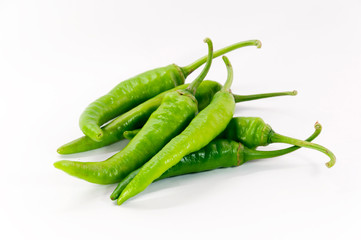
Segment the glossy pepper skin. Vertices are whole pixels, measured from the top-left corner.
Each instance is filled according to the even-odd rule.
[[[55,163],[55,166],[71,175],[85,180],[89,182],[100,184],[109,184],[118,182],[130,172],[140,167],[155,154],[173,137],[182,131],[195,115],[197,111],[196,104],[190,103],[195,100],[188,98],[184,98],[178,99],[173,96],[178,95],[175,91],[167,95],[163,100],[161,105],[151,116],[138,135],[122,150],[108,159],[102,162],[92,162],[60,161]],[[174,124],[168,124],[165,128],[164,123],[172,122]]]
[[[129,130],[142,127],[149,118],[152,113],[160,106],[165,95],[174,91],[187,88],[189,84],[185,84],[164,92],[144,102],[120,116],[116,118],[106,126],[102,128],[103,136],[100,141],[93,141],[90,137],[86,136],[76,139],[58,148],[57,152],[61,154],[72,154],[87,151],[109,145],[123,139],[123,132]],[[210,100],[213,96],[221,87],[219,83],[212,81],[205,81],[201,83],[196,94],[196,98],[200,109],[202,109],[209,104]]]
[[[184,131],[174,138],[143,166],[139,172],[123,191],[120,196],[117,203],[120,204],[144,190],[148,186],[156,179],[160,177],[167,170],[178,163],[183,157],[204,147],[225,129],[233,115],[235,107],[235,101],[233,96],[229,91],[233,78],[232,68],[228,59],[223,55],[223,59],[227,65],[228,77],[224,87],[218,92],[214,96],[210,104],[195,117]]]
[[[184,83],[185,78],[180,68],[173,64],[168,66],[151,70],[124,81],[120,83],[108,93],[90,104],[81,115],[79,121],[79,125],[84,134],[91,138],[92,140],[99,141],[102,139],[104,134],[99,126],[127,111],[148,99],[153,97],[160,93],[175,87]]]
[[[103,134],[103,138],[99,141],[95,141],[86,136],[81,137],[63,145],[56,150],[60,154],[72,154],[91,150],[103,147],[111,144],[123,139],[124,132],[139,128],[143,126],[153,112],[158,108],[166,94],[170,92],[182,89],[186,89],[190,84],[185,84],[164,92],[140,104],[122,115],[118,117],[102,128]],[[198,102],[198,107],[199,111],[203,110],[211,101],[215,93],[221,89],[222,85],[215,81],[205,80],[199,86],[195,96]],[[233,94],[236,103],[241,102],[266,98],[282,96],[294,96],[298,93],[295,91],[288,91],[284,92],[280,92],[246,95],[239,95]]]
[[[260,146],[266,146],[272,143],[285,143],[302,147],[314,149],[324,153],[330,157],[330,161],[325,165],[328,167],[332,167],[335,163],[336,159],[333,153],[328,149],[320,145],[314,143],[310,143],[297,139],[285,136],[277,133],[272,129],[270,125],[266,124],[261,118],[257,117],[234,117],[229,123],[227,127],[217,138],[221,138],[233,140],[241,143],[247,147],[247,148],[254,149]],[[139,131],[139,129],[136,130],[126,131],[123,134],[125,138],[130,139],[134,137]]]
[[[189,91],[183,90],[178,90],[167,93],[158,109],[154,112],[139,133],[124,149],[107,160],[102,162],[86,162],[88,163],[69,161],[60,161],[55,163],[54,166],[66,172],[71,175],[78,177],[90,182],[102,184],[108,184],[118,182],[132,171],[140,167],[153,156],[175,136],[179,134],[188,124],[194,118],[198,111],[196,98]],[[212,60],[213,44],[208,38],[206,41],[209,47],[209,57],[206,65],[201,74],[190,84],[196,83],[196,88],[209,71]]]
[[[200,150],[192,153],[182,158],[181,161],[163,173],[156,181],[162,179],[186,174],[195,173],[212,170],[220,168],[235,167],[241,165],[246,162],[252,160],[264,158],[270,158],[280,156],[294,151],[300,148],[300,147],[295,146],[280,150],[270,151],[259,151],[248,148],[241,143],[226,139],[216,139]],[[137,175],[140,170],[140,168],[131,173],[121,181],[113,192],[110,197],[112,200],[116,200],[132,179]],[[315,124],[315,132],[305,141],[311,141],[319,135],[322,129],[320,124]]]
[[[141,103],[165,91],[180,85],[184,84],[185,78],[197,68],[206,62],[207,57],[206,56],[199,59],[193,63],[184,67],[180,67],[174,64],[148,71],[131,78],[120,83],[107,94],[97,99],[88,106],[81,115],[79,121],[79,125],[84,134],[95,141],[100,141],[103,137],[104,134],[100,126],[103,124],[129,110]],[[256,46],[260,48],[261,44],[259,40],[251,40],[237,43],[216,51],[213,57],[217,57],[223,54],[245,46]]]
[[[285,143],[298,146],[313,149],[325,153],[330,159],[330,161],[326,163],[326,166],[330,168],[335,164],[336,158],[334,154],[328,149],[320,145],[285,136],[277,133],[272,129],[270,125],[266,124],[261,118],[253,117],[237,117],[232,119],[224,132],[219,136],[229,139],[239,141],[249,148],[253,149],[259,146],[266,146],[271,143]]]
[[[271,129],[270,125],[266,124],[261,118],[257,117],[234,117],[229,123],[225,131],[221,134],[221,138],[222,137],[236,141],[242,142],[245,146],[251,149],[254,149],[259,146],[265,146],[269,144],[269,136],[272,129]]]

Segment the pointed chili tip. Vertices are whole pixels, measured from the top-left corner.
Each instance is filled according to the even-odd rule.
[[[123,198],[119,197],[117,201],[117,205],[122,205],[123,204],[125,200]]]
[[[62,165],[63,167],[62,162],[63,161],[58,161],[54,163],[53,162],[53,166],[58,169],[62,170]]]
[[[257,48],[261,48],[262,46],[262,42],[260,40],[256,40],[256,46]]]
[[[65,160],[62,160],[58,161],[54,163],[53,164],[54,167],[67,173],[69,173],[70,170],[71,172],[71,168],[74,164],[74,162],[73,161]]]
[[[99,140],[100,141],[103,137],[103,132],[102,131],[98,133],[96,137],[98,141]]]

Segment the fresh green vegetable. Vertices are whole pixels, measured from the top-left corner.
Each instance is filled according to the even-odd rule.
[[[185,78],[200,66],[206,62],[208,56],[204,56],[186,67],[180,67],[174,64],[148,71],[120,83],[107,94],[101,97],[89,105],[80,116],[79,125],[84,134],[95,141],[99,141],[103,138],[104,134],[100,126],[103,124],[133,108],[143,102],[165,91],[180,85],[184,84]],[[251,40],[237,43],[216,51],[213,56],[215,58],[236,49],[247,46],[254,46],[261,47],[261,42],[258,40]]]
[[[140,167],[153,156],[174,137],[182,131],[194,117],[198,110],[197,105],[197,101],[194,96],[196,89],[205,77],[210,68],[213,56],[213,46],[211,40],[207,39],[205,41],[208,45],[208,59],[205,67],[199,76],[184,90],[173,91],[166,94],[160,106],[151,116],[137,136],[121,151],[105,161],[101,162],[86,162],[88,163],[69,161],[60,161],[53,164],[58,168],[72,175],[94,183],[107,184],[118,182],[132,171]]]
[[[143,126],[150,116],[160,105],[165,95],[176,90],[185,89],[190,85],[188,84],[184,84],[160,94],[144,102],[120,116],[116,118],[111,122],[102,128],[103,136],[100,141],[95,141],[87,136],[84,136],[65,144],[57,149],[58,154],[72,154],[91,150],[103,147],[111,144],[123,139],[124,132],[139,128]],[[198,102],[198,107],[199,111],[205,108],[211,101],[215,93],[221,89],[222,85],[214,81],[205,80],[201,83],[197,91],[195,96]],[[281,96],[293,96],[297,94],[296,90],[288,92],[281,92],[247,95],[239,95],[233,94],[236,103],[265,98]]]
[[[181,161],[163,173],[157,180],[192,173],[202,172],[219,168],[233,167],[241,165],[246,162],[251,160],[276,157],[292,152],[300,148],[301,147],[296,146],[274,151],[259,151],[248,148],[242,144],[231,140],[221,139],[216,139],[200,150],[192,153],[182,158]],[[140,170],[140,168],[131,173],[121,181],[113,192],[110,197],[112,200],[116,200],[132,179],[137,175]],[[315,132],[308,138],[304,141],[311,141],[319,135],[322,129],[321,124],[317,123],[315,125]]]
[[[324,153],[330,157],[330,161],[326,163],[326,166],[330,168],[335,164],[336,158],[334,154],[328,149],[320,145],[313,143],[307,142],[293,138],[281,135],[273,131],[273,129],[260,118],[256,117],[236,117],[231,120],[226,129],[221,136],[225,138],[233,140],[242,142],[246,147],[253,149],[259,146],[265,146],[271,143],[285,143],[298,146],[317,150]]]
[[[215,94],[210,104],[196,116],[182,133],[174,138],[166,145],[152,158],[143,166],[139,172],[123,191],[118,200],[118,204],[122,204],[123,202],[141,192],[156,179],[160,177],[164,172],[179,162],[183,157],[204,147],[225,129],[227,125],[232,118],[235,106],[235,101],[233,96],[230,92],[230,88],[233,78],[233,74],[232,67],[227,57],[223,56],[223,59],[227,66],[228,74],[227,81],[220,91]],[[140,134],[139,132],[135,138]]]

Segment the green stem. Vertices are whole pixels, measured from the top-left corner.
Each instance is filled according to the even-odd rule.
[[[207,38],[203,40],[205,41],[204,42],[208,44],[208,56],[206,65],[203,69],[201,73],[202,74],[199,74],[197,78],[192,81],[189,85],[186,90],[190,92],[194,95],[195,95],[198,87],[206,76],[208,72],[211,67],[213,56],[213,45],[212,41],[208,38]]]
[[[259,151],[251,149],[244,147],[245,148],[239,147],[238,150],[237,155],[243,155],[245,162],[252,160],[258,159],[275,157],[283,155],[299,149],[300,147],[295,146],[280,150],[270,151]],[[198,154],[199,158],[200,159],[192,158],[192,161],[184,161],[187,158],[183,158],[182,163],[178,163],[184,166],[184,171],[187,168],[192,168],[192,165],[197,165],[197,169],[200,171],[204,171],[205,169],[210,170],[209,166],[211,166],[210,162],[213,161],[209,158],[216,157],[217,160],[216,154],[205,154],[205,156],[203,151],[203,154]],[[131,173],[121,181],[113,192],[110,197],[113,200],[117,199],[121,193],[125,188],[130,181],[137,175],[140,170],[140,168]],[[317,137],[320,133],[322,129],[321,125],[318,123],[316,123],[314,133],[310,137],[305,140],[307,141],[311,141]],[[176,171],[173,171],[173,174],[167,176],[167,174],[163,175],[156,180],[158,180],[172,176],[177,176]],[[231,158],[225,161],[232,161]],[[178,168],[174,166],[171,171],[171,173],[174,168]],[[231,149],[227,150],[231,152]],[[204,167],[208,165],[208,168]],[[222,161],[222,159],[217,158]],[[186,171],[183,173],[187,173]]]
[[[257,48],[261,48],[262,45],[260,40],[248,40],[248,41],[244,41],[240,42],[234,44],[218,50],[213,53],[213,58],[216,58],[227,53],[237,49],[240,48],[248,46],[257,46]],[[203,57],[190,64],[186,66],[181,68],[185,76],[186,77],[203,64],[207,61],[208,56],[203,56]]]
[[[246,163],[248,161],[259,159],[270,158],[281,156],[294,151],[300,148],[299,146],[294,146],[287,148],[278,150],[270,151],[260,151],[252,149],[245,148],[244,151],[244,155]],[[320,123],[316,122],[314,126],[315,130],[313,134],[308,138],[304,141],[310,142],[313,140],[321,133],[322,127]]]
[[[213,57],[213,45],[212,41],[208,38],[207,38],[203,40],[205,41],[204,42],[208,44],[208,56],[207,60],[206,65],[199,76],[194,80],[192,82],[187,88],[186,90],[190,92],[194,95],[198,87],[203,80],[207,74],[211,66],[212,61]]]
[[[269,140],[270,138],[270,143],[285,143],[295,145],[300,147],[304,147],[312,149],[317,150],[324,153],[329,156],[330,160],[330,161],[325,164],[328,168],[332,167],[335,163],[336,162],[336,158],[334,154],[328,149],[322,146],[317,144],[304,141],[289,137],[273,132],[272,131]]]
[[[224,85],[221,90],[222,91],[228,91],[230,88],[232,84],[233,80],[233,69],[231,64],[229,60],[226,56],[223,56],[222,58],[225,64],[226,64],[228,76],[227,75],[227,79]]]
[[[245,95],[239,95],[233,94],[236,103],[241,102],[254,100],[259,99],[274,97],[281,96],[287,96],[285,95],[293,96],[297,95],[297,91],[295,90],[293,91],[280,92],[268,93],[261,94]]]

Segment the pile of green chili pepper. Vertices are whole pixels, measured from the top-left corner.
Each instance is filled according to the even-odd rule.
[[[314,149],[326,154],[331,159],[325,165],[330,168],[335,164],[335,156],[329,149],[311,142],[321,133],[321,125],[316,122],[313,134],[304,141],[282,135],[276,132],[259,117],[234,117],[235,103],[278,96],[295,96],[297,91],[242,95],[233,94],[230,89],[233,81],[233,70],[230,62],[224,54],[237,49],[248,46],[261,47],[261,42],[257,40],[243,41],[215,51],[211,39],[204,40],[208,47],[208,54],[183,68],[173,64],[145,72],[120,83],[107,94],[99,98],[89,105],[80,116],[79,125],[85,135],[58,148],[59,154],[72,154],[92,150],[106,146],[126,138],[130,140],[126,147],[106,160],[98,162],[84,162],[63,160],[54,163],[55,167],[71,175],[93,183],[102,184],[119,183],[111,196],[111,200],[116,200],[119,205],[130,198],[140,193],[154,181],[170,177],[228,167],[236,167],[254,159],[271,158],[290,153],[302,147]],[[212,59],[222,55],[228,74],[226,82],[223,86],[217,82],[207,80],[203,81],[211,67]],[[283,149],[271,151],[260,151],[255,149],[272,143],[286,143],[294,146]],[[205,65],[200,74],[189,84],[184,84],[186,77],[205,63]]]

